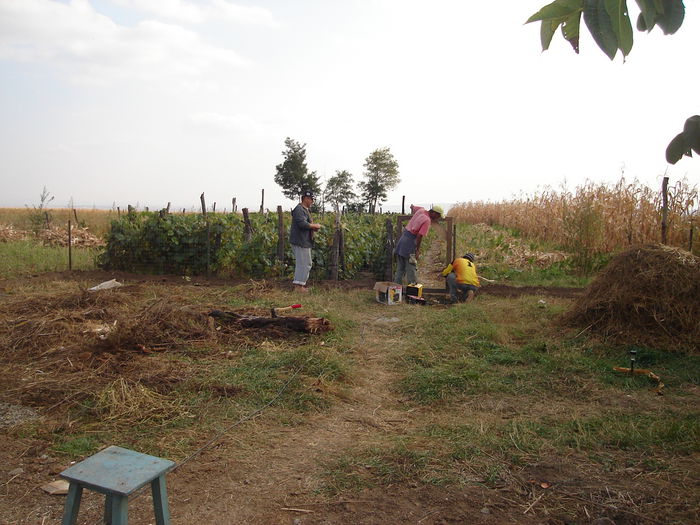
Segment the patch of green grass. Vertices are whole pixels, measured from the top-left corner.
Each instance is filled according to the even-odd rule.
[[[584,287],[588,285],[591,280],[591,276],[581,275],[566,262],[559,262],[545,268],[541,268],[534,266],[523,269],[515,268],[503,263],[494,263],[484,264],[478,267],[480,275],[490,279],[494,279],[500,284],[507,284],[517,286]]]
[[[68,249],[64,247],[45,246],[35,241],[11,241],[9,242],[0,242],[0,275],[6,278],[31,275],[39,273],[68,270]],[[95,259],[100,250],[96,248],[74,248],[72,250],[72,269],[77,270],[91,270],[96,268]]]
[[[566,301],[553,302],[542,309],[532,296],[513,300],[491,299],[447,309],[417,309],[414,316],[402,325],[395,351],[397,367],[402,376],[397,383],[398,389],[417,404],[424,404],[457,402],[470,396],[499,393],[523,395],[553,395],[571,400],[584,401],[595,387],[612,388],[625,392],[644,391],[657,384],[645,376],[631,376],[615,372],[612,367],[629,365],[628,349],[605,346],[585,340],[567,340],[551,334],[551,325],[557,313],[566,307]],[[651,367],[667,385],[699,384],[700,376],[700,357],[675,354],[656,350],[638,348],[637,367]]]
[[[67,435],[61,437],[54,445],[53,449],[57,452],[73,457],[79,457],[91,455],[93,453],[100,447],[101,441],[94,436],[82,435]]]
[[[306,347],[292,350],[277,349],[268,351],[257,348],[246,349],[238,362],[220,371],[207,379],[221,385],[229,385],[233,388],[241,390],[237,400],[247,406],[259,407],[274,399],[281,392],[276,402],[276,406],[295,411],[306,411],[313,408],[326,408],[330,402],[317,388],[313,388],[313,383],[324,382],[334,383],[346,378],[347,366],[333,351],[319,351]]]
[[[483,364],[472,358],[462,358],[428,367],[416,367],[407,373],[399,383],[399,387],[403,393],[415,401],[424,404],[457,396],[476,392],[480,384],[481,373],[483,369]]]
[[[325,491],[334,494],[347,490],[357,490],[369,486],[399,484],[417,481],[427,483],[439,483],[442,479],[433,475],[433,453],[427,449],[409,448],[401,441],[392,446],[384,447],[373,447],[365,450],[351,452],[327,463],[324,477],[326,478]]]
[[[619,450],[652,451],[656,449],[689,454],[700,451],[700,413],[678,414],[668,411],[651,414],[630,414],[610,413],[562,422],[558,422],[556,440],[559,445],[580,450],[594,450],[601,447]]]
[[[700,420],[697,414],[679,414],[668,412],[653,414],[629,414],[610,411],[585,417],[558,418],[530,416],[501,423],[470,422],[462,424],[432,424],[405,438],[404,447],[409,448],[416,445],[432,451],[431,463],[434,476],[450,477],[464,463],[479,472],[486,483],[491,484],[500,478],[504,470],[516,465],[538,461],[543,455],[566,454],[572,451],[587,451],[596,462],[603,464],[608,460],[613,467],[620,459],[610,459],[609,454],[631,451],[651,457],[658,453],[691,454],[700,451]],[[668,466],[660,459],[648,467],[657,470]],[[383,480],[379,475],[377,481]]]

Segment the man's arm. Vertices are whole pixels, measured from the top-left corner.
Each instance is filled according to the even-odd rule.
[[[303,210],[299,205],[292,211],[292,219],[295,224],[299,229],[303,230],[307,230],[312,229],[310,224],[307,220]]]
[[[417,260],[419,257],[419,252],[423,235],[422,236],[419,232],[417,235],[416,233],[416,245],[415,256]]]

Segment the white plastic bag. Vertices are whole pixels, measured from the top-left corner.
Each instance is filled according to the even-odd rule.
[[[114,279],[111,280],[104,282],[88,289],[90,291],[94,291],[105,290],[119,287],[124,285]]]

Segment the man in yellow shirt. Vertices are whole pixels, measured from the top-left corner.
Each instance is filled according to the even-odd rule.
[[[480,285],[474,262],[475,256],[471,253],[467,253],[463,257],[459,257],[452,261],[442,272],[442,276],[446,278],[451,302],[457,302],[458,298],[458,294],[463,297],[465,302],[471,302],[477,289]]]

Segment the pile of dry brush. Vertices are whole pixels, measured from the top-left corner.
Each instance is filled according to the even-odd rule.
[[[4,242],[21,240],[38,239],[45,245],[50,246],[68,246],[68,230],[64,228],[53,226],[39,230],[36,234],[30,231],[16,229],[10,225],[0,225],[0,242]],[[104,241],[90,232],[86,227],[71,227],[71,243],[73,246],[88,247],[97,247],[104,246]]]
[[[622,343],[645,345],[672,350],[700,352],[700,258],[684,250],[661,245],[644,245],[631,248],[619,254],[597,276],[563,319],[566,324],[585,327],[607,339]]]
[[[121,424],[168,417],[185,411],[176,398],[168,395],[179,385],[187,383],[191,389],[209,388],[213,383],[205,376],[203,362],[212,359],[240,359],[247,349],[268,340],[282,341],[291,346],[302,344],[310,330],[300,331],[283,323],[249,327],[241,322],[224,322],[209,315],[213,305],[190,304],[177,288],[158,288],[133,285],[93,292],[71,283],[57,283],[55,290],[31,292],[25,291],[4,295],[0,301],[0,383],[0,400],[14,404],[67,409],[81,403],[87,398],[92,399],[94,410],[103,420]],[[252,307],[229,313],[234,319],[268,319],[271,314],[269,309]],[[219,395],[233,395],[241,389],[238,385],[212,385]],[[180,358],[155,358],[157,353],[177,352]],[[322,318],[294,318],[322,322],[324,330],[333,328]],[[201,359],[182,359],[186,355]],[[281,322],[292,317],[277,317]]]

